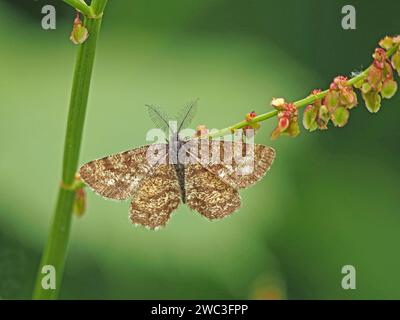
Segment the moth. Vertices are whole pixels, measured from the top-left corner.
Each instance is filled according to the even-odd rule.
[[[197,107],[197,100],[185,106],[178,115],[175,128],[171,126],[171,119],[160,109],[154,106],[147,105],[149,115],[157,127],[170,133],[164,143],[147,145],[92,161],[85,164],[79,169],[80,178],[96,193],[107,199],[122,200],[131,199],[130,212],[130,220],[136,225],[141,225],[151,229],[157,229],[166,225],[173,211],[178,208],[181,202],[210,220],[218,219],[228,216],[240,208],[240,199],[239,190],[254,184],[261,179],[270,168],[275,157],[275,150],[267,146],[236,141],[214,140],[195,138],[187,139],[181,138],[180,131],[187,126],[195,114]]]

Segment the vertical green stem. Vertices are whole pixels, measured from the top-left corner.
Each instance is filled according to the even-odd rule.
[[[91,4],[91,9],[93,13],[97,18],[85,18],[85,25],[89,33],[89,37],[78,49],[73,80],[65,142],[63,163],[62,180],[47,242],[45,246],[37,276],[33,297],[35,299],[57,299],[61,285],[69,237],[72,215],[72,209],[76,192],[65,187],[73,184],[78,165],[81,142],[90,85],[96,49],[96,45],[102,21],[101,17],[108,0],[93,0]],[[43,275],[42,268],[46,265],[50,265],[54,267],[56,272],[56,289],[43,289],[42,284]]]

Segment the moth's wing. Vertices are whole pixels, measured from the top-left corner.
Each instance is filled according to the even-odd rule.
[[[169,219],[172,212],[179,206],[181,194],[176,172],[172,164],[164,164],[157,167],[152,174],[152,175],[142,180],[131,202],[130,217],[132,223],[141,225],[151,229],[157,229],[164,226]]]
[[[185,179],[186,201],[188,207],[197,211],[208,219],[219,219],[229,215],[240,208],[240,196],[237,190],[222,180],[200,163],[190,163],[185,166]]]
[[[79,169],[79,173],[82,180],[96,193],[106,198],[117,200],[124,200],[132,196],[137,190],[141,181],[147,176],[149,176],[157,165],[165,159],[168,146],[167,144],[158,144],[154,145],[148,145],[92,161],[85,164]]]
[[[207,148],[203,148],[199,147],[198,156],[200,160],[207,168],[211,172],[234,188],[238,189],[245,188],[254,184],[262,178],[270,168],[275,158],[276,153],[274,148],[258,144],[252,144],[230,141],[209,141],[208,158],[207,157]]]

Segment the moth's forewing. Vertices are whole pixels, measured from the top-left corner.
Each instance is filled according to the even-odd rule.
[[[154,149],[154,145],[141,147],[109,156],[89,162],[83,165],[79,170],[80,177],[94,192],[108,199],[123,200],[130,198],[137,190],[142,180],[149,176],[163,157],[162,153],[152,155],[150,147]],[[165,148],[166,145],[161,145],[160,149]]]
[[[200,162],[211,172],[231,186],[238,189],[245,188],[258,182],[270,168],[275,157],[275,150],[270,147],[258,144],[253,144],[231,141],[210,141],[206,147],[198,143],[198,149],[197,156]]]

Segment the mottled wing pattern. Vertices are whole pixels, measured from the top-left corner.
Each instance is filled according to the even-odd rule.
[[[237,190],[220,179],[200,163],[186,165],[185,170],[186,203],[188,207],[197,211],[208,219],[217,219],[225,217],[240,208],[240,197]]]
[[[132,196],[138,188],[140,183],[146,176],[150,175],[154,168],[157,156],[153,155],[151,160],[147,152],[150,146],[145,146],[92,161],[83,165],[79,170],[81,178],[94,192],[106,198],[117,200],[124,200]],[[165,157],[165,152],[164,155],[159,154],[158,157]]]
[[[269,169],[275,157],[275,152],[273,148],[268,147],[261,145],[227,141],[190,140],[185,148],[191,157],[191,162],[186,165],[185,171],[186,201],[188,206],[210,219],[215,219],[222,218],[236,211],[240,206],[240,198],[238,190],[249,186],[260,180]]]
[[[151,176],[146,177],[140,184],[132,200],[130,212],[130,216],[132,223],[142,225],[150,229],[157,229],[165,225],[169,219],[172,212],[179,206],[180,200],[180,189],[174,166],[169,164],[158,165]]]
[[[211,172],[234,188],[239,189],[245,188],[254,184],[262,178],[270,168],[275,157],[275,150],[270,147],[258,144],[251,144],[229,141],[209,141],[209,149],[199,147],[198,156],[200,162]]]
[[[146,146],[89,162],[81,167],[79,172],[83,181],[97,193],[106,198],[122,200],[132,197],[130,216],[133,223],[142,225],[152,229],[156,229],[166,224],[172,212],[179,206],[182,192],[174,165],[168,163],[168,145],[153,145],[154,149]],[[240,198],[238,190],[253,184],[260,180],[270,167],[275,156],[275,150],[267,146],[225,141],[212,141],[204,140],[206,145],[199,143],[194,139],[185,143],[182,154],[191,159],[190,163],[185,163],[185,192],[187,205],[209,219],[216,219],[225,217],[240,208]],[[195,148],[189,147],[194,143]]]

